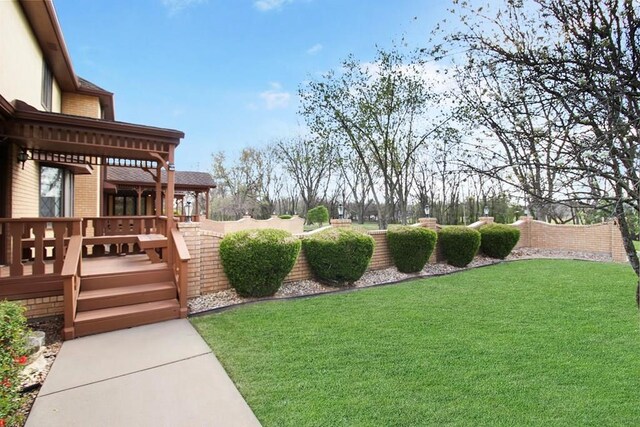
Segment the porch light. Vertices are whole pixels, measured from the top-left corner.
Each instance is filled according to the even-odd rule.
[[[189,201],[186,203],[185,210],[186,218],[186,222],[191,222],[191,218],[192,210],[191,201]]]
[[[484,216],[488,216],[489,212],[489,210],[488,206],[485,205],[484,207],[483,214],[484,212]]]
[[[175,168],[175,163],[168,162],[167,165],[168,172],[169,171],[173,171],[177,170]]]
[[[26,151],[27,150],[22,149],[22,150],[18,152],[17,157],[17,161],[21,163],[22,163],[22,169],[24,170],[25,163],[28,159],[28,155]]]
[[[341,202],[338,206],[338,215],[339,219],[343,219],[344,215],[344,207],[342,203]]]
[[[430,216],[430,205],[428,204],[426,204],[424,208],[424,212],[427,218],[431,217]]]

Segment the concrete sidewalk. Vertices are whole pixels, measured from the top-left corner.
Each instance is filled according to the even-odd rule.
[[[76,339],[64,343],[35,402],[26,424],[26,427],[125,426],[260,426],[259,422],[207,345],[186,319],[170,321]]]

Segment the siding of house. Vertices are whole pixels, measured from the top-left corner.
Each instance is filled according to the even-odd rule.
[[[12,1],[0,1],[0,28],[2,32],[0,39],[0,86],[0,94],[9,101],[19,99],[40,110],[44,110],[42,103],[43,54],[26,18],[18,2]],[[52,107],[53,112],[61,112],[61,93],[58,85],[54,78],[53,86]]]
[[[39,217],[39,169],[38,162],[32,161],[26,161],[22,170],[22,165],[15,160],[12,160],[12,167],[11,216],[15,218],[22,217]],[[17,158],[18,150],[17,146],[12,145],[10,152],[10,159],[18,159]]]
[[[74,210],[73,215],[76,217],[94,217],[100,215],[101,173],[99,166],[95,166],[92,175],[76,175],[74,178]],[[72,115],[81,116],[99,119],[101,115],[100,105],[98,97],[79,94],[68,92],[64,92],[62,98],[62,113]]]

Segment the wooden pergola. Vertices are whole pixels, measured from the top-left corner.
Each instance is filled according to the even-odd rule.
[[[155,171],[144,168],[117,168],[107,167],[104,176],[105,195],[124,194],[130,194],[135,197],[137,206],[136,211],[139,216],[143,212],[144,193],[154,196],[156,206],[164,191],[158,192],[158,183],[161,190],[167,187],[167,175],[163,170],[159,176]],[[174,182],[174,199],[179,203],[181,214],[184,215],[184,198],[189,193],[193,193],[195,197],[194,216],[200,215],[200,208],[199,195],[204,194],[205,214],[208,218],[210,197],[210,190],[216,187],[211,175],[206,172],[184,171],[176,171]],[[110,206],[105,206],[105,214],[110,215],[115,214]]]
[[[33,160],[80,165],[95,165],[111,167],[131,167],[154,171],[155,176],[166,176],[165,193],[166,211],[171,212],[174,195],[175,179],[175,150],[184,134],[180,131],[120,122],[104,120],[39,111],[19,100],[14,104],[2,103],[8,118],[1,122],[0,135],[5,141],[12,142],[18,146],[26,160]],[[156,212],[161,212],[161,198],[156,199]],[[162,184],[158,180],[155,187],[158,194],[162,191]],[[169,221],[173,221],[172,215],[168,215]]]

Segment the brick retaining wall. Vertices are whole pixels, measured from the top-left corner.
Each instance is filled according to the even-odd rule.
[[[521,236],[516,248],[529,247],[533,248],[577,251],[609,254],[615,262],[628,262],[619,229],[614,222],[610,222],[586,226],[564,225],[556,225],[534,220],[530,217],[523,217],[513,224],[521,230]],[[223,270],[219,254],[219,246],[224,234],[201,228],[200,223],[179,223],[179,229],[183,234],[191,256],[189,264],[189,298],[227,289],[230,287]],[[367,232],[375,239],[375,249],[368,270],[374,270],[387,268],[393,266],[386,239],[386,230],[376,230]],[[314,278],[302,251],[290,274],[285,278],[285,282],[290,282]],[[439,228],[434,218],[421,218],[419,223],[414,225],[425,227],[435,230]],[[331,220],[331,227],[347,227],[351,225],[351,220]],[[440,248],[438,244],[429,261],[434,263],[442,260]],[[477,228],[494,220],[490,217],[482,217],[479,221],[469,226]],[[297,234],[301,239],[306,234]]]

